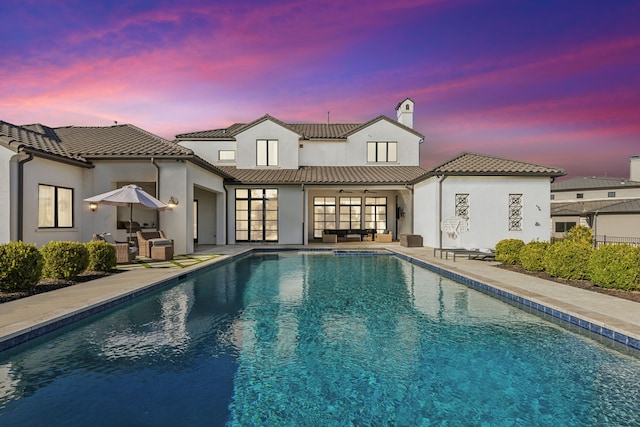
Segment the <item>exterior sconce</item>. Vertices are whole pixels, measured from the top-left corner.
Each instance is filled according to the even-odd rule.
[[[179,201],[176,197],[172,196],[171,196],[167,203],[168,207],[172,208],[176,207],[179,203]]]
[[[91,202],[89,205],[90,210],[93,212],[95,212],[97,210],[98,206],[98,204],[94,202]]]

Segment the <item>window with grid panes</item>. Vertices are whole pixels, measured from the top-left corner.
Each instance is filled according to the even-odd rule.
[[[365,210],[364,229],[375,229],[377,233],[383,233],[387,228],[387,197],[365,197]]]
[[[313,221],[314,238],[322,238],[323,229],[336,229],[336,197],[314,197],[314,223]]]
[[[278,193],[277,189],[236,189],[236,241],[252,241],[259,242],[261,241],[278,242]]]
[[[340,197],[339,200],[340,205],[339,218],[339,229],[361,229],[361,211],[362,209],[360,197]]]

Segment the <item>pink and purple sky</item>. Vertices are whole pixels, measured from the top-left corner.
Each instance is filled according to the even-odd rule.
[[[421,166],[431,168],[462,152],[469,151],[564,168],[570,176],[629,177],[629,157],[640,154],[640,1],[562,0],[515,1],[511,0],[308,0],[3,0],[0,30],[0,119],[15,124],[41,123],[50,126],[108,126],[116,122],[133,124],[170,140],[181,133],[224,127],[236,122],[249,122],[267,113],[286,122],[322,122],[346,123],[363,122],[382,114],[395,118],[395,105],[408,96],[416,102],[414,128],[427,136],[421,150]]]

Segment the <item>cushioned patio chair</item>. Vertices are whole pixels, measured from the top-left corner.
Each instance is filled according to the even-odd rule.
[[[116,251],[117,264],[123,264],[130,263],[136,257],[137,251],[136,247],[126,242],[116,242],[111,234],[112,233],[103,233],[99,234],[93,234],[93,240],[102,240],[110,244],[115,247]]]
[[[169,247],[173,248],[173,240],[166,237],[163,231],[159,231],[155,231],[147,232],[137,231],[137,236],[139,252],[140,256],[152,258],[152,247]]]

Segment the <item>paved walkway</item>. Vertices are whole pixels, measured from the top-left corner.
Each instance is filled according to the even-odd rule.
[[[257,246],[231,245],[200,248],[198,252],[188,257],[190,262],[179,256],[176,263],[143,263],[127,267],[127,271],[77,285],[0,304],[0,349],[9,346],[13,339],[31,331],[71,318],[79,314],[169,280],[181,278],[188,272],[248,251]],[[446,260],[433,256],[433,249],[428,247],[412,248],[402,247],[396,243],[386,244],[339,243],[338,248],[378,248],[386,247],[393,251],[433,265],[556,310],[626,336],[633,340],[640,340],[640,303],[634,302],[520,274],[495,267],[495,263],[475,260]],[[312,248],[331,247],[331,245],[314,244],[305,247],[297,246],[266,246],[270,248]]]

